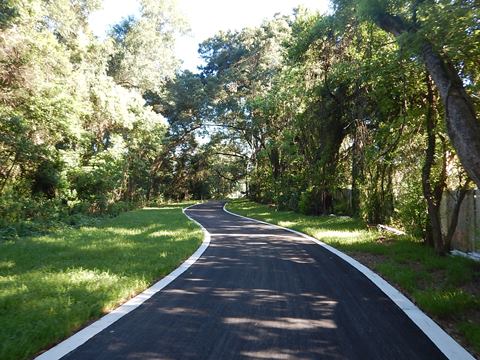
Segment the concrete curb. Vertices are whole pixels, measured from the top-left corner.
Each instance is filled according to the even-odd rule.
[[[188,269],[191,265],[195,263],[209,246],[211,237],[209,232],[199,223],[185,213],[185,210],[197,204],[182,209],[183,214],[190,220],[200,226],[204,234],[204,240],[198,249],[185,261],[177,268],[143,292],[132,298],[111,312],[96,321],[35,358],[37,360],[57,360],[61,358],[77,348],[118,320],[138,307],[147,300],[160,291],[172,282]]]
[[[312,241],[336,255],[359,271],[371,281],[383,292],[411,319],[440,350],[448,359],[455,360],[474,360],[474,357],[469,353],[429,317],[423,312],[404,295],[377,274],[356,260],[340,251],[310,236],[295,230],[233,213],[226,209],[226,203],[222,208],[228,214],[260,223],[280,228],[296,234]]]

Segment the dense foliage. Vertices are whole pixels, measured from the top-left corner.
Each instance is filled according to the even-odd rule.
[[[207,160],[211,145],[231,148],[222,162],[230,155],[229,169],[244,181],[246,194],[252,199],[309,214],[337,213],[359,216],[371,223],[393,223],[427,240],[440,254],[448,250],[457,221],[459,206],[455,208],[446,233],[441,231],[440,210],[442,195],[447,188],[458,189],[457,206],[461,202],[473,179],[477,186],[480,167],[476,150],[480,143],[478,86],[480,50],[480,9],[474,1],[404,1],[336,0],[331,15],[310,13],[300,8],[291,16],[277,16],[258,27],[235,32],[222,32],[201,44],[199,50],[205,62],[199,75],[185,74],[174,82],[174,95],[187,90],[190,96],[188,107],[175,107],[176,112],[188,118],[188,128],[209,126],[212,142],[199,150]],[[198,83],[195,87],[185,83],[187,78]],[[216,171],[208,161],[207,174]]]
[[[95,0],[22,1],[2,1],[0,39],[0,221],[3,235],[13,236],[46,227],[59,220],[75,223],[83,213],[115,213],[133,202],[142,202],[153,196],[150,172],[154,162],[161,153],[167,127],[164,117],[147,105],[143,96],[146,91],[161,92],[166,81],[174,77],[178,62],[173,55],[174,37],[184,28],[183,21],[175,13],[173,2],[142,0],[139,18],[129,18],[113,28],[104,41],[94,37],[88,26],[88,15],[100,4]]]
[[[440,208],[445,189],[458,189],[458,205],[473,183],[479,186],[480,159],[479,99],[480,9],[476,1],[462,0],[418,1],[334,0],[330,15],[321,15],[297,8],[291,16],[278,15],[255,28],[222,32],[200,44],[199,51],[204,61],[198,73],[178,71],[173,52],[174,36],[186,28],[170,1],[143,0],[139,18],[127,18],[112,28],[106,40],[95,39],[88,28],[88,15],[98,4],[93,0],[22,1],[10,0],[2,3],[0,22],[0,216],[4,231],[21,231],[28,220],[64,218],[76,213],[102,213],[154,199],[200,199],[224,196],[241,189],[252,199],[309,214],[337,213],[358,216],[371,223],[393,223],[423,238],[440,253],[448,250],[458,214],[458,206],[446,233],[441,231]]]

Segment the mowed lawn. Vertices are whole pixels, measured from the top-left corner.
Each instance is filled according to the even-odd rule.
[[[288,211],[276,211],[271,207],[243,200],[237,200],[228,204],[227,209],[235,213],[276,224],[303,232],[337,248],[355,258],[381,275],[408,296],[423,310],[432,317],[459,342],[480,358],[480,263],[465,258],[448,256],[442,257],[435,255],[432,249],[425,246],[419,240],[406,236],[399,237],[368,230],[361,221],[347,217],[323,216],[308,216]]]
[[[60,231],[45,236],[26,238],[0,244],[0,360],[30,358],[37,353],[71,334],[89,321],[100,317],[143,290],[175,268],[195,251],[203,240],[202,230],[181,213],[186,204],[177,204],[128,212],[112,219],[107,219],[96,226]]]

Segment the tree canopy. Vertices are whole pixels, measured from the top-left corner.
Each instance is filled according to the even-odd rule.
[[[88,14],[99,5],[97,1],[37,0],[26,2],[10,0],[0,4],[0,211],[4,227],[44,214],[100,213],[135,203],[146,203],[153,200],[223,197],[240,190],[253,200],[309,214],[342,214],[360,217],[371,223],[391,223],[422,237],[440,253],[448,251],[459,209],[444,232],[438,216],[445,190],[458,190],[457,205],[470,187],[480,184],[480,147],[479,110],[480,8],[475,0],[415,1],[334,0],[331,14],[323,15],[298,7],[291,15],[277,15],[252,28],[218,33],[198,46],[204,63],[196,72],[180,71],[173,51],[176,36],[189,28],[170,1],[142,0],[140,16],[127,18],[113,27],[105,40],[95,39],[88,27]]]

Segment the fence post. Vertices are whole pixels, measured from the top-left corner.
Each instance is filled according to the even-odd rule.
[[[480,252],[480,197],[480,190],[476,188],[473,192],[473,209],[474,213],[473,217],[474,223],[474,230],[472,247],[472,251],[475,252]]]

